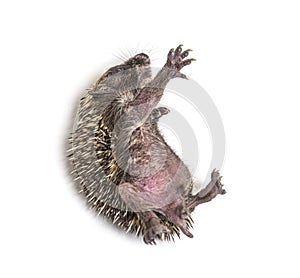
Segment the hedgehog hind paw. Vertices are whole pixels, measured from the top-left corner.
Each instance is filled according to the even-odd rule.
[[[156,239],[163,240],[164,240],[165,236],[165,234],[169,234],[171,232],[162,224],[158,225],[152,226],[146,229],[144,235],[143,239],[146,244],[156,244]]]

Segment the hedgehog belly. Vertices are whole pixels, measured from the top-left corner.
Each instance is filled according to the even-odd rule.
[[[145,225],[137,213],[130,210],[122,200],[118,191],[118,186],[124,174],[123,170],[119,168],[113,155],[111,146],[112,138],[112,132],[103,121],[103,115],[97,112],[97,108],[90,95],[86,95],[81,100],[76,123],[70,140],[71,146],[70,153],[70,158],[73,168],[72,174],[74,174],[76,183],[79,191],[84,197],[89,207],[95,210],[98,215],[102,215],[108,219],[114,224],[126,231],[138,235],[144,235]],[[159,214],[160,220],[169,228],[170,233],[162,235],[162,239],[174,239],[175,234],[179,235],[179,228]],[[192,223],[188,220],[190,225]]]

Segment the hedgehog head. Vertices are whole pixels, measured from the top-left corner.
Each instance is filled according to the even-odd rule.
[[[117,93],[122,94],[127,91],[139,90],[139,89],[144,87],[146,83],[150,81],[151,77],[150,60],[147,54],[141,53],[132,57],[123,63],[113,67],[107,70],[98,80],[92,87],[89,91],[90,94],[96,97],[108,92],[116,94]]]

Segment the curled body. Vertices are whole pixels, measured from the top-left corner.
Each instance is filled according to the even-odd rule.
[[[152,79],[149,57],[143,53],[136,55],[124,63],[111,68],[104,73],[91,88],[87,90],[80,103],[71,139],[70,159],[72,163],[73,171],[79,190],[87,200],[88,205],[126,231],[135,233],[143,236],[145,243],[155,243],[156,239],[170,239],[182,232],[187,236],[192,237],[190,230],[192,223],[191,214],[197,205],[211,200],[219,194],[224,194],[218,170],[211,173],[211,182],[196,195],[192,195],[193,179],[187,167],[166,142],[160,132],[157,124],[160,117],[170,112],[166,107],[157,107],[167,84],[172,78],[187,78],[179,71],[185,66],[190,64],[195,59],[185,59],[189,54],[190,50],[183,51],[181,45],[169,51],[166,63],[156,76]]]

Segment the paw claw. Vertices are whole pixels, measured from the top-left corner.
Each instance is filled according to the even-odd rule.
[[[211,178],[213,182],[214,182],[219,194],[223,195],[226,194],[226,190],[223,189],[224,184],[221,183],[221,178],[222,180],[223,176],[220,176],[220,174],[219,170],[214,169],[211,175]]]
[[[188,79],[186,75],[179,72],[178,71],[175,75],[175,77],[178,77],[183,79],[187,79],[188,81]]]
[[[185,51],[181,53],[180,57],[183,59],[187,57],[189,54],[189,52],[193,51],[190,49],[189,49],[185,50]]]
[[[192,61],[196,61],[197,60],[193,58],[191,59],[185,59],[189,54],[189,52],[193,50],[189,49],[188,49],[182,52],[182,48],[183,44],[181,44],[174,50],[174,48],[172,48],[169,52],[167,61],[166,66],[170,71],[174,71],[179,72],[181,68],[182,68],[187,65],[191,64]],[[171,77],[177,77],[186,78],[185,76],[181,76],[177,74],[176,74]]]
[[[179,44],[175,51],[175,52],[180,53],[182,50],[183,44]]]
[[[218,191],[218,193],[222,195],[226,194],[226,190],[224,189],[223,188],[224,184],[220,182],[222,181],[220,180],[224,177],[222,175],[221,177],[219,171],[215,171],[211,173],[212,177],[212,180],[215,181],[215,186],[217,187]]]
[[[147,228],[144,234],[144,242],[147,244],[154,244],[156,245],[155,239],[158,238],[158,239],[162,239],[164,234],[166,233],[170,233],[170,230],[158,220],[155,219],[155,220],[150,221],[147,226]]]
[[[160,110],[163,115],[165,115],[169,113],[171,111],[169,109],[165,107],[161,107],[161,109]]]

